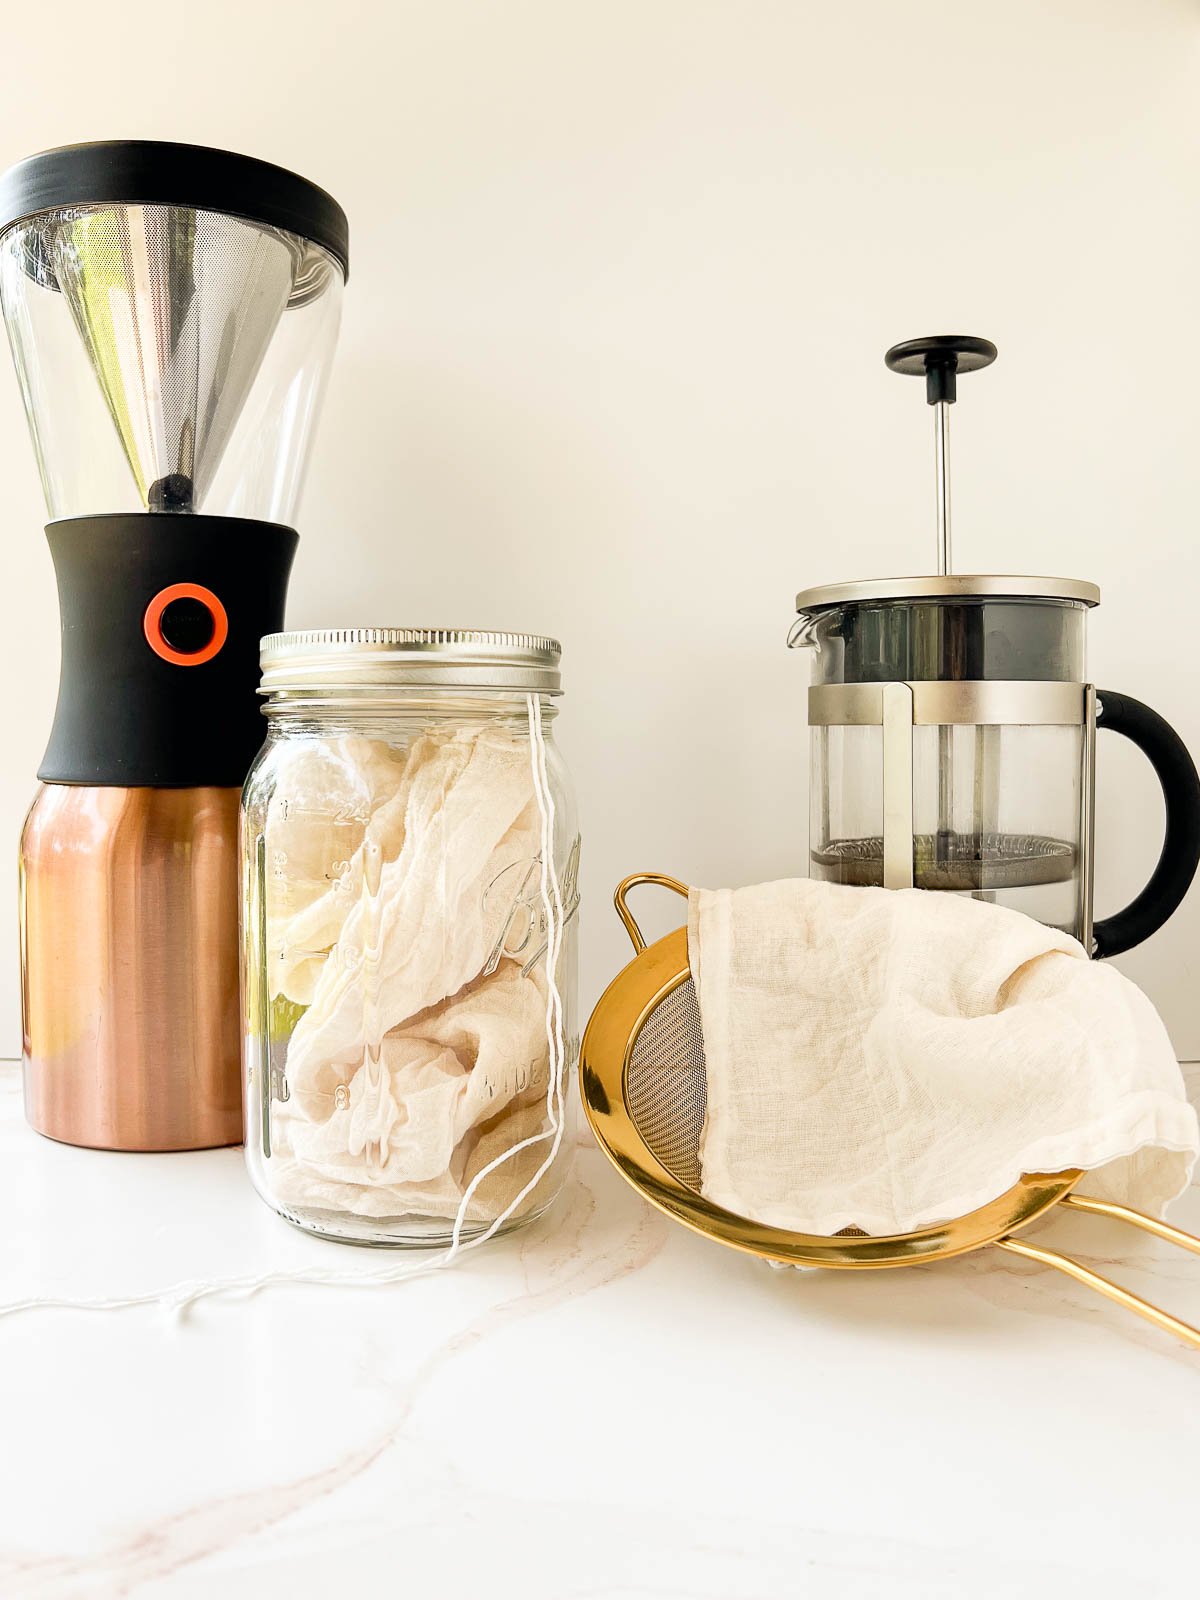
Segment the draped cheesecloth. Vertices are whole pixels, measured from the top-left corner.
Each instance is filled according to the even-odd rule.
[[[1086,1169],[1088,1193],[1157,1214],[1186,1186],[1198,1149],[1197,1121],[1165,1028],[1147,997],[1112,966],[1089,960],[1078,941],[1012,910],[940,892],[856,888],[796,879],[734,890],[692,891],[689,903],[689,956],[703,1025],[708,1107],[700,1149],[703,1194],[731,1211],[773,1225],[827,1236],[851,1226],[876,1235],[905,1232],[962,1216],[1008,1190],[1024,1174]]]
[[[291,1003],[297,1013],[285,1045],[286,1098],[272,1101],[270,1160],[263,1175],[278,1206],[372,1217],[452,1218],[473,1179],[509,1146],[521,1145],[541,1127],[552,1070],[545,977],[533,932],[543,825],[526,746],[509,728],[469,723],[422,734],[397,758],[391,746],[363,738],[328,740],[314,751],[300,747],[279,775],[264,825],[267,858],[285,857],[289,872],[267,883],[268,964],[273,1000]],[[489,1223],[538,1166],[533,1153],[500,1164],[482,1189],[476,1184],[468,1221]],[[362,832],[347,859],[335,861],[354,841],[354,818]],[[354,798],[337,805],[339,788]]]

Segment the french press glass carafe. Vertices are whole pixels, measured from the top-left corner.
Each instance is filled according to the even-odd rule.
[[[955,574],[951,571],[948,418],[958,375],[991,364],[997,351],[986,339],[939,335],[896,345],[885,358],[893,371],[922,375],[935,416],[938,575],[829,585],[800,592],[791,642],[815,652],[811,688],[810,865],[813,876],[844,884],[947,890],[1001,903],[1073,933],[1095,956],[1113,955],[1143,941],[1168,919],[1185,895],[1200,860],[1200,778],[1181,738],[1159,715],[1133,698],[1097,689],[1086,680],[1085,620],[1101,595],[1091,583],[1053,578]],[[1098,726],[1122,732],[1147,754],[1162,785],[1167,823],[1161,857],[1146,887],[1122,912],[1093,922],[1094,754]]]

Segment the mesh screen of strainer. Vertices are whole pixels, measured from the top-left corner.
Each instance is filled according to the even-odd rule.
[[[657,1004],[639,1031],[626,1067],[625,1096],[628,1112],[644,1142],[667,1170],[689,1188],[699,1193],[701,1178],[699,1147],[706,1109],[706,1068],[699,1006],[693,981],[688,977]]]
[[[707,1071],[700,1011],[693,981],[689,976],[655,1005],[637,1035],[626,1068],[625,1099],[628,1112],[642,1140],[661,1164],[680,1182],[699,1195],[701,1188],[700,1144],[707,1107]],[[867,1237],[861,1228],[850,1226],[841,1229],[836,1237]]]

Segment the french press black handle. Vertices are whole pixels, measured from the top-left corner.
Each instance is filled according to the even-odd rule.
[[[1180,905],[1200,865],[1200,777],[1184,741],[1163,717],[1138,700],[1110,691],[1097,690],[1096,727],[1112,729],[1130,739],[1148,758],[1161,785],[1165,809],[1165,832],[1160,858],[1146,886],[1122,911],[1094,923],[1093,954],[1099,958],[1114,956],[1143,942],[1161,927]]]

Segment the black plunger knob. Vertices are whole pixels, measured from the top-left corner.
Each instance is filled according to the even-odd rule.
[[[885,362],[889,369],[902,374],[926,376],[927,403],[933,405],[941,402],[954,403],[956,399],[956,378],[958,374],[977,370],[991,364],[997,358],[997,347],[988,340],[979,337],[958,335],[941,335],[909,340],[895,345],[886,352]]]

